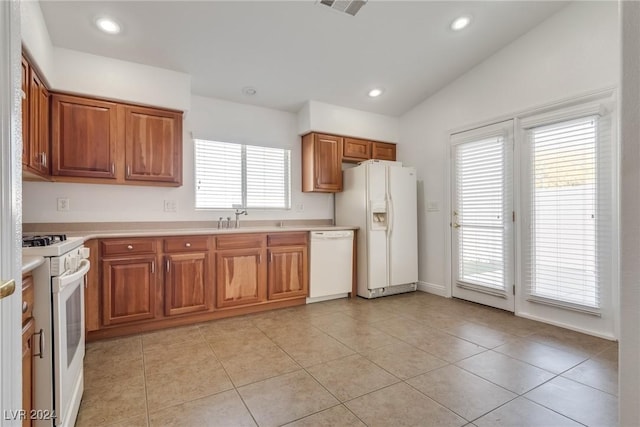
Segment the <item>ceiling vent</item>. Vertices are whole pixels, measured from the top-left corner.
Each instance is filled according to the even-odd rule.
[[[368,0],[320,0],[319,4],[327,6],[333,9],[350,15],[355,16],[362,7]]]

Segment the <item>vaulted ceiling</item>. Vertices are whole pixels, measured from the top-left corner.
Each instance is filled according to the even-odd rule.
[[[201,95],[289,111],[297,111],[305,101],[311,99],[352,108],[395,116],[402,114],[565,6],[567,2],[540,1],[368,1],[356,16],[339,13],[313,0],[285,1],[41,1],[41,7],[52,41],[56,46],[188,73],[192,76],[192,93]],[[122,25],[121,35],[102,34],[95,26],[95,19],[107,15]],[[450,30],[450,23],[459,15],[470,15],[473,21],[465,30],[457,32]],[[383,87],[384,94],[376,99],[366,96],[372,87]],[[241,88],[254,86],[256,94],[248,97]]]

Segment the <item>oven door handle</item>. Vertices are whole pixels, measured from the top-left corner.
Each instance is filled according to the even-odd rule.
[[[56,293],[61,292],[66,286],[79,280],[83,278],[89,270],[91,266],[89,259],[82,259],[79,264],[79,268],[76,272],[68,274],[66,273],[53,279],[53,292]]]

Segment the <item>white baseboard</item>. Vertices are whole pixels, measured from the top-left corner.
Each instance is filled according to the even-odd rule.
[[[348,297],[348,293],[341,293],[343,294],[338,294],[325,296],[315,297],[310,297],[306,298],[306,302],[307,304],[312,303],[326,301],[334,299],[344,298]]]
[[[420,291],[433,294],[444,297],[448,297],[446,289],[443,285],[439,285],[425,282],[421,281],[417,281],[417,290]]]
[[[562,328],[570,330],[588,335],[594,336],[608,340],[613,341],[617,341],[617,338],[612,334],[604,333],[574,326],[574,325],[565,323],[563,322],[550,320],[546,318],[534,315],[527,313],[517,312],[516,316],[556,326]]]

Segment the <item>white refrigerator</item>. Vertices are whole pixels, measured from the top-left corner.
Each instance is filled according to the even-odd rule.
[[[418,277],[417,238],[417,193],[415,168],[405,167],[399,162],[370,160],[343,171],[343,192],[336,193],[335,206],[336,225],[352,225],[360,227],[357,233],[357,295],[367,298],[372,298],[416,290]]]

